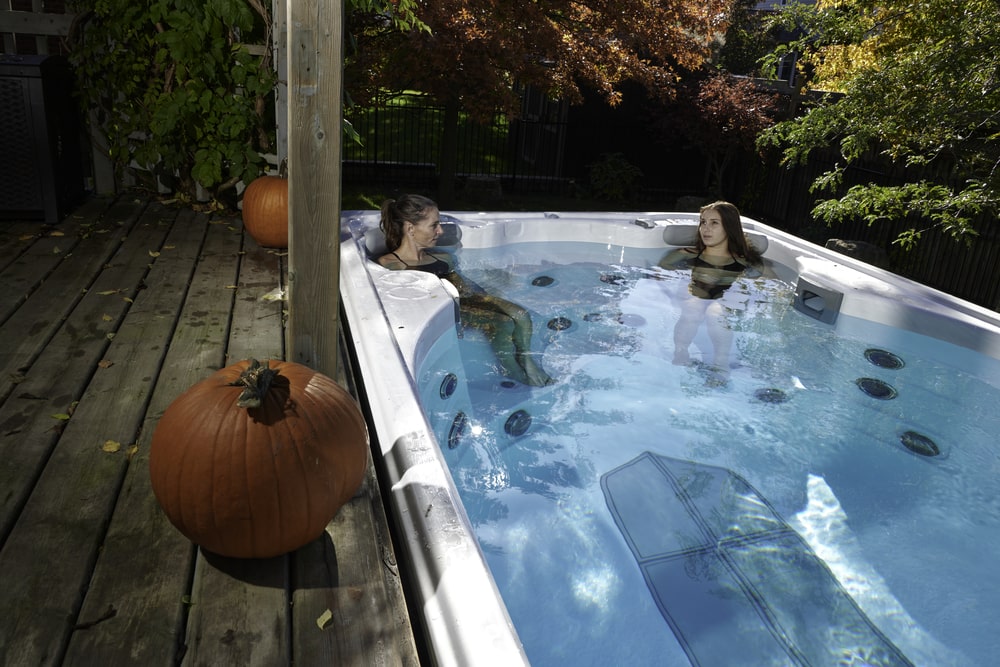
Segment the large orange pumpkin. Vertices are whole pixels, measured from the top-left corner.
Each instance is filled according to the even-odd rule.
[[[328,377],[297,363],[243,361],[222,369],[185,391],[171,403],[160,419],[152,439],[149,462],[152,487],[157,500],[174,526],[189,539],[211,552],[230,557],[265,558],[290,552],[318,538],[341,506],[351,498],[363,481],[368,461],[368,440],[365,422],[352,396]]]
[[[246,229],[258,244],[264,247],[283,248],[288,247],[288,182],[286,178],[266,175],[253,180],[245,190],[243,196],[243,219]]]

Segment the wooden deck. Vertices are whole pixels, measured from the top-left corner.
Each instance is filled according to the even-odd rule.
[[[0,665],[212,665],[417,665],[420,659],[408,617],[379,491],[371,465],[365,485],[334,519],[321,539],[287,556],[252,562],[205,554],[173,529],[158,506],[149,485],[147,448],[160,414],[180,392],[225,364],[246,358],[284,358],[283,302],[264,298],[283,284],[283,255],[259,248],[243,230],[239,219],[172,207],[128,193],[117,199],[91,199],[57,226],[0,220],[0,607]]]

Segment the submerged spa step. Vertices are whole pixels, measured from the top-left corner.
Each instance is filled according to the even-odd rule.
[[[685,461],[647,452],[602,476],[601,482],[608,507],[638,563],[656,604],[693,665],[780,664],[790,660],[795,665],[853,664],[851,659],[882,666],[913,664],[879,630],[847,594],[823,562],[748,482],[728,469]]]

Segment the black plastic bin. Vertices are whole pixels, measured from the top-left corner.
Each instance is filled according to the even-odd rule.
[[[0,218],[11,219],[43,220],[47,223],[57,223],[79,202],[84,192],[81,152],[81,123],[77,102],[73,95],[73,74],[65,57],[45,55],[0,55]]]

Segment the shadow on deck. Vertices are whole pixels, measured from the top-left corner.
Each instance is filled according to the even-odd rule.
[[[0,663],[7,665],[415,665],[420,663],[406,608],[380,494],[372,467],[362,488],[329,525],[322,538],[286,556],[265,560],[235,560],[204,553],[175,530],[157,505],[149,484],[147,449],[159,416],[176,395],[218,368],[247,357],[284,359],[283,302],[267,297],[283,285],[283,254],[259,248],[243,230],[240,220],[171,207],[127,193],[116,199],[92,199],[57,226],[0,221],[0,487]]]

